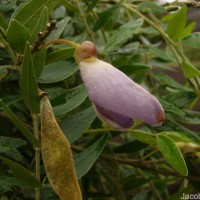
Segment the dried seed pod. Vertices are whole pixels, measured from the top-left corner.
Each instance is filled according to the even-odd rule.
[[[45,168],[48,179],[53,188],[60,198],[62,200],[82,200],[82,197],[79,185],[77,180],[72,153],[70,147],[69,143],[67,139],[59,127],[54,116],[51,105],[48,98],[45,94],[42,94],[41,101],[41,119],[42,123],[41,128],[41,135],[42,155]]]

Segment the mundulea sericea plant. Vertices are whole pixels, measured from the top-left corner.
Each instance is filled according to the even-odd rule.
[[[133,120],[141,121],[147,124],[152,125],[158,125],[164,121],[165,115],[162,107],[158,100],[146,90],[135,82],[122,72],[110,64],[98,59],[97,56],[97,51],[95,46],[92,42],[88,41],[84,41],[80,46],[76,48],[75,53],[75,59],[79,66],[82,79],[88,93],[89,98],[99,118],[107,124],[112,128],[118,130],[126,130],[133,125]]]

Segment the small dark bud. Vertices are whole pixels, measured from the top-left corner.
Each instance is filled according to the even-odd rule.
[[[50,24],[55,26],[57,23],[57,21],[56,20],[53,20],[49,23],[52,23]]]
[[[38,35],[38,37],[41,37],[45,34],[43,32],[39,32]]]

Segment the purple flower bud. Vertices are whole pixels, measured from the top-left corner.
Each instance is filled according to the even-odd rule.
[[[122,72],[110,64],[100,60],[96,58],[96,49],[93,43],[88,41],[85,41],[77,48],[75,54],[75,58],[80,68],[81,76],[88,93],[89,98],[92,103],[97,114],[103,121],[113,128],[117,130],[122,130],[130,128],[133,124],[132,120],[136,120],[144,122],[150,125],[158,125],[164,121],[165,117],[163,109],[161,105],[157,99],[146,90],[135,82]]]

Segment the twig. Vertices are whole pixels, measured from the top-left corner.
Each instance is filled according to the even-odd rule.
[[[195,97],[195,98],[189,106],[189,109],[192,110],[199,100],[199,97]]]
[[[137,164],[142,165],[147,165],[151,164],[164,163],[165,161],[164,159],[152,160],[145,161],[140,159],[126,159],[118,157],[115,157],[115,160],[118,162],[123,163],[121,164],[133,165]],[[103,155],[101,157],[105,159],[109,159],[108,160],[112,159],[112,157]]]
[[[16,70],[12,68],[7,68],[5,73],[0,77],[0,82],[2,82],[12,75],[12,73]]]
[[[196,176],[184,176],[180,174],[175,171],[169,170],[162,168],[158,168],[157,166],[153,166],[153,164],[162,163],[166,162],[165,161],[164,159],[152,160],[145,161],[140,159],[126,159],[118,157],[113,157],[105,155],[100,155],[100,158],[107,160],[116,161],[119,163],[132,166],[138,168],[156,173],[157,173],[169,176],[169,175],[179,177],[186,178],[192,181],[200,181],[200,177]],[[74,151],[78,152],[82,152],[85,150],[81,147],[75,146],[73,144],[72,148]]]
[[[66,44],[73,47],[77,48],[79,45],[80,44],[64,39],[56,39],[58,40],[54,40],[47,42],[39,47],[40,48],[46,47],[54,44],[60,44],[58,43],[62,44]]]
[[[38,35],[38,39],[34,44],[32,48],[31,53],[33,53],[37,51],[38,51],[39,47],[43,44],[44,44],[44,40],[49,36],[52,31],[56,29],[56,23],[58,23],[54,20],[50,21],[47,25],[47,27],[46,31],[42,32],[39,32]]]
[[[133,166],[134,167],[149,171],[151,171],[155,173],[159,173],[159,174],[175,176],[180,177],[188,178],[189,180],[196,181],[200,181],[200,177],[196,176],[187,176],[187,177],[180,174],[174,171],[163,169],[165,168],[156,168],[158,167],[151,165],[153,164],[162,163],[165,161],[162,159],[156,160],[144,161],[140,159],[136,160],[134,160],[119,158],[115,157],[115,161],[116,159],[119,163]],[[114,159],[111,157],[102,155],[101,158],[108,159]]]

